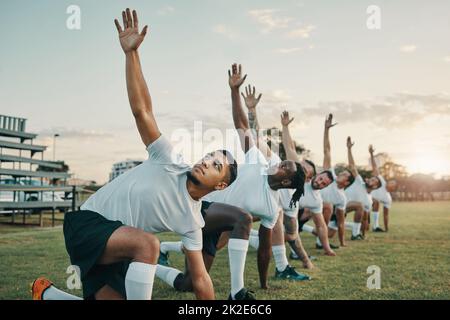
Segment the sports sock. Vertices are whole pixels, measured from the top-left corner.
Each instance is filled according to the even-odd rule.
[[[176,242],[161,242],[160,247],[160,251],[165,254],[168,252],[175,252],[182,253],[182,242],[180,241]]]
[[[132,262],[129,266],[125,279],[125,287],[127,296],[127,300],[151,300],[154,278],[156,269],[156,265],[138,262]]]
[[[231,238],[228,242],[228,249],[230,270],[231,280],[231,295],[234,300],[236,292],[237,294],[244,286],[244,278],[245,262],[249,244],[249,240]]]
[[[322,244],[319,237],[316,237],[316,244],[320,246],[322,246]]]
[[[379,228],[379,212],[377,211],[372,211],[372,216],[373,224],[372,228],[373,230],[377,228]]]
[[[83,300],[83,299],[74,295],[72,295],[61,290],[52,285],[43,292],[42,299],[45,300]]]
[[[359,235],[361,231],[361,223],[358,222],[354,222],[352,230],[352,235],[355,236]]]
[[[304,226],[303,224],[302,231],[310,233],[313,233],[314,229],[314,227],[310,226],[306,224]]]
[[[277,270],[281,272],[285,270],[288,265],[288,261],[286,255],[286,250],[285,245],[278,245],[276,246],[272,246],[272,251]]]
[[[160,279],[169,285],[169,286],[174,287],[174,281],[178,275],[182,273],[182,272],[174,268],[160,265],[157,265],[155,275]]]
[[[298,258],[298,256],[294,250],[293,251],[292,246],[290,249],[292,257],[294,258]]]
[[[352,222],[345,222],[345,229],[349,230],[353,230],[354,223]]]
[[[259,246],[259,234],[257,230],[253,229],[252,229],[250,233],[249,240],[249,245],[255,249],[257,250]]]

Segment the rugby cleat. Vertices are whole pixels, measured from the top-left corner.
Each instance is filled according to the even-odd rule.
[[[330,243],[330,248],[333,249],[339,249],[339,247],[340,246],[336,245]],[[316,243],[316,249],[323,249],[323,246]]]
[[[46,290],[51,286],[53,285],[53,283],[47,279],[43,277],[41,277],[36,279],[33,283],[31,287],[32,296],[32,300],[43,300],[43,295]]]
[[[235,298],[233,299],[231,295],[231,292],[228,298],[228,300],[256,300],[255,296],[253,291],[247,290],[246,288],[242,288],[240,291],[235,294]]]
[[[275,278],[278,279],[283,279],[299,281],[311,280],[311,277],[305,274],[298,273],[293,266],[288,265],[285,269],[284,271],[278,271],[276,268],[275,273]]]
[[[386,231],[379,227],[376,228],[371,231],[376,232],[384,232]]]
[[[292,260],[301,260],[299,256],[294,253],[291,252],[289,258]],[[313,256],[308,256],[311,261],[313,261],[317,260],[317,257]]]
[[[351,239],[352,240],[364,240],[364,237],[360,234],[356,235],[358,236],[353,236],[352,234]]]

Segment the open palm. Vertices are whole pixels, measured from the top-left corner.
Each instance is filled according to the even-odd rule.
[[[140,45],[143,41],[147,32],[147,26],[144,27],[141,33],[139,33],[137,12],[133,10],[132,15],[130,9],[127,8],[126,11],[122,11],[122,15],[124,28],[123,31],[117,19],[115,19],[115,24],[119,33],[119,38],[121,46],[125,53],[138,49]]]

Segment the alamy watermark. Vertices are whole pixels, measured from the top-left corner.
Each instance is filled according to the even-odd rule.
[[[376,289],[381,289],[381,270],[380,266],[372,265],[367,268],[367,274],[371,274],[370,275],[367,279],[367,287],[369,290]]]
[[[368,5],[366,12],[369,16],[367,18],[366,23],[367,29],[372,30],[380,30],[381,28],[381,10],[379,6],[375,5],[370,5],[369,7]]]
[[[79,6],[77,5],[71,5],[67,7],[66,12],[69,15],[66,21],[66,25],[67,29],[72,30],[80,30],[81,28],[81,10]]]

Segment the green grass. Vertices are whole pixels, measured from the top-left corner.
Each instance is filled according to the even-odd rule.
[[[367,241],[348,242],[348,247],[337,249],[338,257],[324,257],[322,252],[314,249],[314,238],[307,234],[302,236],[306,248],[309,253],[318,257],[315,270],[305,272],[312,276],[314,280],[298,283],[273,279],[274,265],[272,261],[270,268],[270,290],[258,290],[258,275],[256,265],[256,252],[251,248],[248,253],[245,276],[246,286],[255,291],[259,299],[446,299],[450,299],[450,202],[436,202],[432,203],[395,203],[391,212],[391,228],[389,233],[369,233]],[[70,264],[64,245],[62,228],[34,228],[18,226],[0,226],[0,299],[30,299],[29,286],[33,279],[41,275],[48,276],[59,288],[66,289],[66,269]],[[218,299],[226,299],[229,291],[229,273],[226,249],[218,253],[211,275]],[[178,293],[157,279],[153,293],[154,299],[195,299],[192,293]],[[367,277],[366,270],[369,265],[378,265],[381,269],[381,290],[369,290],[366,286]],[[184,269],[184,261],[181,255],[171,254],[171,263],[180,269]],[[165,240],[178,238],[171,234],[165,234],[160,237]],[[291,263],[301,270],[299,263],[295,261]],[[80,290],[70,292],[81,296]]]

